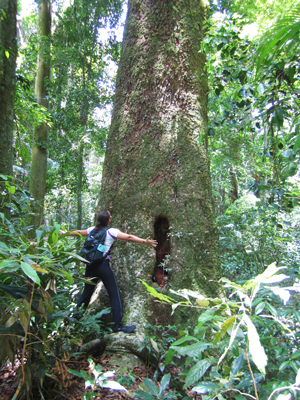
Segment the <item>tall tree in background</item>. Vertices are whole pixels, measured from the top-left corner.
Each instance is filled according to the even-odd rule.
[[[35,202],[33,210],[34,214],[32,222],[35,227],[38,227],[42,222],[43,217],[44,199],[46,192],[47,153],[47,139],[48,127],[46,123],[43,123],[35,127],[31,166],[30,192],[34,198]],[[51,6],[49,0],[43,0],[39,2],[38,9],[38,27],[40,44],[39,49],[36,82],[36,90],[37,102],[48,110],[48,89],[50,77],[50,45],[51,23]]]
[[[13,154],[13,130],[14,110],[15,84],[16,80],[15,75],[17,51],[17,27],[16,23],[17,5],[17,0],[0,0],[0,111],[0,141],[1,145],[0,154],[0,174],[8,175],[12,176]]]
[[[176,1],[154,0],[129,0],[129,5],[121,57],[117,78],[114,108],[107,145],[98,210],[107,209],[112,213],[114,226],[142,237],[151,236],[158,240],[156,255],[144,246],[131,246],[126,243],[118,243],[115,249],[113,266],[117,273],[124,298],[127,323],[135,322],[143,326],[149,318],[155,317],[155,323],[166,323],[166,317],[160,309],[150,315],[153,306],[138,278],[151,284],[151,276],[161,287],[167,279],[174,289],[184,288],[198,290],[205,295],[212,296],[217,292],[217,285],[209,281],[217,279],[219,266],[218,249],[218,235],[215,222],[206,140],[199,141],[199,136],[205,140],[207,125],[207,79],[204,72],[205,58],[199,51],[209,6],[205,1],[194,0]],[[187,316],[182,314],[183,319],[187,324]]]
[[[60,175],[60,183],[66,179],[68,186],[74,193],[77,199],[77,228],[82,229],[83,210],[82,201],[83,193],[86,188],[86,172],[84,168],[84,163],[91,149],[91,142],[99,158],[101,145],[105,139],[103,132],[97,125],[94,113],[95,109],[104,107],[111,99],[106,80],[107,58],[111,49],[104,42],[100,34],[100,29],[107,28],[113,28],[117,23],[122,9],[120,0],[108,0],[104,1],[90,0],[74,0],[73,5],[62,11],[60,21],[53,35],[53,47],[55,51],[55,57],[52,65],[55,84],[52,88],[52,97],[55,103],[53,108],[54,118],[54,132],[49,139],[53,141],[51,148],[53,157],[55,158],[55,152],[59,151]]]

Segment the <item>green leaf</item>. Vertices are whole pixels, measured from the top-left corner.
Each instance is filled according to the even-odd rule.
[[[300,146],[300,134],[297,138],[293,147],[293,151],[296,152]]]
[[[243,365],[244,359],[244,355],[242,354],[234,360],[231,366],[230,376],[232,377],[236,375],[240,370],[241,366]]]
[[[194,387],[191,391],[200,394],[206,394],[213,391],[215,392],[218,386],[216,384],[208,382],[203,382]]]
[[[286,361],[282,363],[279,367],[279,371],[283,371],[286,367],[290,365],[290,361]]]
[[[36,230],[37,243],[38,242],[39,243],[41,239],[41,237],[43,233],[44,232],[40,230]]]
[[[197,342],[199,343],[195,343],[189,346],[177,347],[178,346],[175,347],[174,348],[172,343],[171,349],[176,351],[178,354],[182,355],[186,355],[190,357],[198,357],[209,347],[213,345],[211,343],[207,343]]]
[[[51,237],[52,237],[52,242],[55,246],[57,244],[58,240],[58,235],[56,231],[54,232],[53,233]]]
[[[273,316],[277,317],[277,310],[270,304],[266,302],[266,307],[268,308],[272,315],[275,315]]]
[[[163,393],[167,388],[170,382],[171,375],[169,374],[171,373],[164,375],[161,380],[160,385],[159,396],[160,398]]]
[[[165,366],[167,366],[173,359],[175,352],[172,348],[169,348],[166,354],[165,355]]]
[[[207,358],[196,363],[189,371],[186,377],[185,382],[184,388],[186,388],[192,385],[200,380],[210,366],[213,364],[214,360],[208,361]]]
[[[0,269],[6,268],[12,266],[16,266],[16,264],[17,260],[4,260],[0,262]]]
[[[257,91],[259,94],[263,94],[265,91],[264,85],[261,83],[257,86]]]
[[[133,398],[137,399],[148,400],[154,400],[155,398],[149,393],[145,391],[139,390],[138,391],[134,393]]]
[[[81,372],[75,371],[77,370],[73,370],[69,368],[68,367],[67,371],[72,374],[78,377],[85,379],[87,374],[87,371],[81,370],[79,371]]]
[[[199,135],[198,139],[198,143],[201,144],[205,138],[205,136],[206,135],[203,134]]]
[[[9,193],[13,195],[14,194],[16,190],[15,186],[13,186],[9,185],[7,188],[9,192]]]
[[[233,316],[223,323],[221,329],[216,333],[214,338],[213,343],[216,344],[219,342],[222,337],[224,337],[229,328],[231,327],[236,320],[236,318],[237,317]]]
[[[283,125],[283,110],[280,108],[276,108],[275,111],[275,115],[278,127],[282,127]]]
[[[255,327],[248,315],[244,314],[243,320],[244,320],[247,326],[248,331],[249,349],[252,356],[253,361],[256,365],[260,372],[265,376],[265,368],[267,364],[267,357],[265,353],[264,349],[260,342],[259,336]]]
[[[5,54],[7,58],[8,60],[9,58],[9,51],[7,50],[5,50]]]
[[[172,347],[175,346],[179,345],[186,342],[187,341],[193,340],[198,341],[198,339],[192,336],[185,336],[172,343]]]
[[[31,279],[36,283],[39,285],[40,285],[40,280],[37,273],[36,272],[28,263],[21,262],[21,267],[24,273]]]
[[[149,291],[152,296],[157,298],[168,303],[176,302],[173,299],[168,296],[164,295],[161,293],[159,293],[153,288],[148,285],[144,281],[140,280],[146,287],[148,291]]]
[[[255,315],[257,315],[261,313],[265,307],[266,306],[265,302],[262,302],[258,304],[255,310]]]
[[[158,391],[156,386],[153,381],[147,378],[143,378],[143,382],[145,386],[151,394],[157,397],[158,397]]]
[[[61,273],[65,275],[67,279],[69,284],[72,284],[73,280],[73,278],[67,271],[61,270],[60,271]]]

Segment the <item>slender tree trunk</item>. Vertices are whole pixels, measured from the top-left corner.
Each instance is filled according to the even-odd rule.
[[[43,123],[35,128],[34,137],[34,141],[32,153],[30,191],[35,200],[35,204],[33,209],[34,215],[32,223],[36,228],[42,223],[43,219],[44,199],[46,192],[47,153],[47,139],[48,127],[46,123]],[[38,103],[48,109],[48,88],[50,77],[50,44],[51,22],[51,8],[49,0],[43,0],[39,3],[38,10],[38,25],[40,44],[38,57],[38,61],[36,83],[36,94]]]
[[[143,326],[147,321],[163,324],[169,322],[170,310],[166,313],[154,303],[141,283],[140,278],[149,284],[160,275],[175,289],[185,288],[199,291],[204,295],[215,296],[219,286],[212,281],[217,279],[219,266],[218,239],[212,196],[208,156],[205,141],[198,143],[198,136],[206,132],[207,122],[207,79],[204,72],[205,58],[199,51],[204,34],[204,23],[207,17],[208,4],[199,0],[130,0],[123,42],[123,48],[117,78],[113,116],[108,139],[98,211],[105,209],[111,211],[113,218],[112,226],[144,238],[148,236],[155,237],[159,243],[156,250],[143,245],[119,241],[114,249],[112,265],[117,274],[125,304],[125,319],[127,323],[135,322]],[[177,311],[175,315],[186,325],[189,315],[186,309],[184,315]],[[163,286],[161,278],[158,283]]]
[[[82,229],[82,191],[83,171],[83,144],[80,144],[78,152],[78,170],[77,191],[77,229]]]
[[[0,174],[12,176],[13,154],[14,101],[15,95],[15,83],[16,81],[15,74],[17,51],[17,27],[16,23],[17,5],[17,0],[0,0],[0,144]]]

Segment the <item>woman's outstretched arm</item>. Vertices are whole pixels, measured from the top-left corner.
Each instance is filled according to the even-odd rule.
[[[80,235],[86,237],[88,236],[88,234],[87,230],[76,230],[71,232],[70,233],[69,231],[68,236],[78,236]],[[60,231],[61,236],[62,234],[66,234],[68,232],[66,231]]]
[[[117,236],[117,239],[134,242],[137,243],[144,243],[153,247],[156,247],[158,243],[157,242],[156,240],[151,240],[149,236],[147,239],[143,239],[133,235],[124,233],[123,232],[119,232]]]

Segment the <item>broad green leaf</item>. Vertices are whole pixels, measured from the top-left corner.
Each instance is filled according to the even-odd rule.
[[[198,341],[198,339],[192,336],[185,336],[172,343],[172,347],[175,346],[177,346],[181,344],[186,342],[187,341],[193,340]]]
[[[275,308],[270,304],[266,302],[266,307],[268,308],[272,315],[275,315],[273,316],[277,317],[277,312],[276,308]]]
[[[148,400],[155,400],[155,398],[149,393],[145,391],[139,390],[134,393],[133,398],[137,399]]]
[[[198,139],[198,143],[201,144],[205,138],[205,136],[206,135],[203,134],[199,135]]]
[[[171,348],[169,348],[165,355],[165,366],[167,366],[173,359],[175,352],[176,351]]]
[[[143,382],[145,386],[151,394],[157,397],[158,397],[158,391],[156,386],[153,381],[147,378],[143,378]]]
[[[184,388],[186,388],[194,384],[200,380],[207,370],[213,363],[215,359],[206,360],[208,359],[203,359],[195,364],[189,371],[186,377],[185,382]]]
[[[6,268],[11,266],[15,266],[17,261],[19,260],[4,260],[0,262],[0,269]]]
[[[251,320],[246,313],[243,318],[247,326],[248,332],[249,349],[252,356],[253,361],[256,365],[260,372],[264,375],[265,375],[265,368],[267,364],[267,357],[265,353],[264,349],[260,342],[259,336],[255,327]]]
[[[261,83],[257,86],[257,90],[259,94],[263,94],[265,91],[264,85]]]
[[[290,365],[290,361],[289,360],[284,362],[279,366],[279,371],[283,371],[286,367]]]
[[[28,263],[21,262],[21,267],[24,273],[31,279],[36,283],[39,285],[40,285],[40,280],[37,273],[36,272]]]
[[[300,134],[297,138],[293,147],[293,151],[296,152],[300,146]]]
[[[220,341],[222,337],[224,337],[229,328],[231,327],[236,320],[236,316],[235,318],[234,316],[230,318],[225,322],[223,323],[221,329],[216,333],[214,338],[213,343],[216,344]]]
[[[188,346],[178,347],[173,347],[173,343],[171,346],[171,349],[176,351],[178,354],[182,355],[186,355],[190,357],[199,357],[207,348],[212,346],[212,344],[210,343],[205,343],[199,342]]]
[[[234,360],[231,366],[230,376],[235,376],[239,372],[242,365],[243,365],[244,359],[244,354],[242,354]]]
[[[67,271],[61,270],[60,271],[61,273],[65,275],[67,279],[69,284],[72,284],[73,280],[73,278]]]
[[[159,396],[161,399],[161,396],[163,393],[167,388],[170,382],[171,375],[169,374],[171,373],[164,375],[161,380],[160,385]]]
[[[87,371],[82,370],[81,369],[79,373],[78,371],[68,368],[67,371],[72,374],[78,377],[85,379],[87,374]]]
[[[20,322],[25,332],[27,332],[28,328],[28,323],[29,321],[25,314],[25,312],[20,312],[18,315]]]
[[[240,329],[241,322],[237,324],[237,321],[235,321],[234,325],[231,331],[230,341],[229,342],[228,347],[225,348],[225,350],[218,361],[218,365],[220,365],[220,364],[226,355],[228,351],[231,347],[236,337],[237,336]]]
[[[7,50],[5,50],[5,54],[7,58],[8,60],[9,58],[9,51]]]
[[[255,315],[259,315],[263,310],[265,308],[266,304],[265,302],[260,302],[262,303],[259,303],[255,309]]]
[[[194,387],[191,391],[200,394],[206,394],[213,391],[215,392],[218,386],[216,384],[208,382],[203,382]]]
[[[41,239],[41,237],[43,233],[44,232],[40,230],[36,230],[37,243],[38,242],[39,243]]]
[[[196,303],[201,307],[208,307],[209,303],[209,300],[203,299],[198,298],[197,300],[196,298]]]
[[[16,190],[15,186],[13,186],[9,185],[7,188],[9,192],[9,193],[13,195],[14,194]]]
[[[157,343],[151,338],[150,337],[150,341],[152,345],[152,346],[156,352],[159,352],[159,349]]]
[[[149,292],[152,296],[157,298],[168,303],[176,302],[173,299],[168,296],[164,295],[161,293],[159,293],[153,288],[148,285],[144,281],[140,280],[146,287]]]
[[[52,242],[55,246],[57,244],[58,240],[58,236],[57,232],[53,232],[52,236],[51,234],[52,240]]]
[[[286,158],[292,157],[294,155],[294,151],[292,149],[288,149],[282,152],[282,156]]]
[[[275,111],[275,115],[277,123],[277,124],[280,128],[283,124],[283,110],[280,108],[276,108]]]

